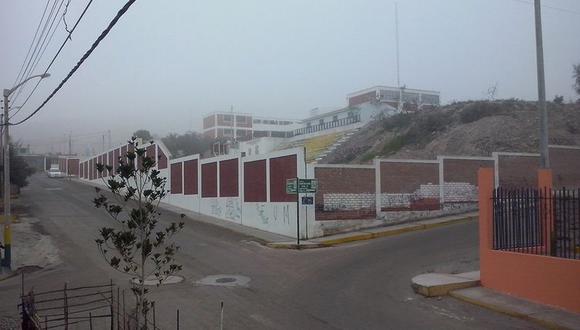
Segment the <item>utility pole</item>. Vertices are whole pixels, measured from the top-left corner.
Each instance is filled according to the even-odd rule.
[[[103,133],[102,138],[102,152],[106,151],[105,150],[105,136]]]
[[[110,130],[106,131],[108,132],[108,148],[110,149],[112,147],[111,140],[111,132]]]
[[[69,133],[68,140],[68,155],[72,155],[72,138],[71,133]]]
[[[534,0],[535,14],[535,23],[536,45],[537,67],[538,92],[539,106],[540,110],[539,117],[539,143],[541,160],[540,158],[540,167],[545,169],[550,167],[548,144],[548,118],[546,101],[545,82],[543,47],[541,15],[541,0]]]
[[[3,91],[4,101],[3,141],[3,158],[4,164],[3,168],[4,186],[3,192],[4,206],[4,251],[4,257],[1,266],[10,269],[11,265],[11,224],[10,185],[10,168],[9,145],[9,101],[8,97],[11,91],[6,89]]]

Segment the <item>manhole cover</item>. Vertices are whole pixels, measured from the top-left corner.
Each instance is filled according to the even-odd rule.
[[[204,278],[200,280],[195,282],[195,284],[200,285],[226,286],[231,287],[237,287],[235,286],[243,287],[247,287],[250,281],[250,278],[245,276],[239,275],[225,275],[211,275]]]
[[[169,276],[162,280],[161,283],[153,276],[151,276],[146,279],[145,278],[144,284],[147,286],[154,286],[161,285],[174,284],[179,283],[183,281],[183,277],[179,276]],[[135,278],[130,281],[135,284],[139,284],[139,282],[137,278]]]
[[[216,282],[219,283],[229,283],[234,282],[237,280],[234,278],[220,278],[216,279]]]

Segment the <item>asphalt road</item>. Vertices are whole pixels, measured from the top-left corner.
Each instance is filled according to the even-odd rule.
[[[157,302],[157,321],[165,329],[175,329],[176,309],[180,310],[181,329],[218,329],[219,303],[224,302],[224,329],[525,329],[536,328],[533,324],[479,308],[450,298],[426,299],[413,293],[409,280],[415,275],[431,271],[445,272],[478,270],[477,223],[460,224],[331,248],[301,251],[269,249],[253,242],[252,238],[223,228],[186,218],[186,228],[179,234],[178,241],[182,248],[179,259],[183,266],[184,282],[154,289],[151,298]],[[66,280],[71,286],[102,283],[111,279],[122,287],[128,287],[128,279],[108,267],[98,252],[94,242],[99,228],[114,223],[102,210],[93,208],[92,200],[95,195],[93,188],[75,181],[49,179],[42,175],[35,175],[21,197],[30,207],[30,214],[40,220],[39,230],[52,237],[58,248],[63,263],[26,275],[26,288],[34,286],[37,291],[60,288]],[[14,315],[20,289],[19,278],[0,281],[0,315]],[[251,278],[248,287],[227,287],[199,285],[194,283],[206,276],[219,274],[243,275]],[[163,221],[179,218],[174,213],[163,211]]]

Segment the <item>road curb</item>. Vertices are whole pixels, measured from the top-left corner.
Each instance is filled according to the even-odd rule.
[[[323,245],[320,247],[328,247],[358,241],[368,240],[376,238],[394,236],[410,232],[431,229],[460,223],[464,223],[478,219],[478,216],[471,216],[457,219],[451,219],[444,221],[434,223],[412,224],[402,228],[390,229],[387,226],[384,231],[369,233],[363,233],[361,234],[332,239],[321,239],[320,242]]]
[[[504,314],[513,317],[525,320],[531,321],[547,328],[552,329],[573,329],[564,326],[561,324],[538,317],[533,314],[528,314],[495,304],[491,303],[487,303],[480,300],[470,298],[463,295],[457,291],[449,291],[449,296],[462,301],[478,306],[488,309],[492,311]]]

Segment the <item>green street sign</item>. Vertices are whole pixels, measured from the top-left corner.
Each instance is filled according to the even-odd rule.
[[[287,179],[286,184],[286,193],[289,194],[296,194],[297,192],[297,179]]]
[[[317,179],[299,179],[298,182],[298,193],[316,193],[317,191],[318,182]]]

